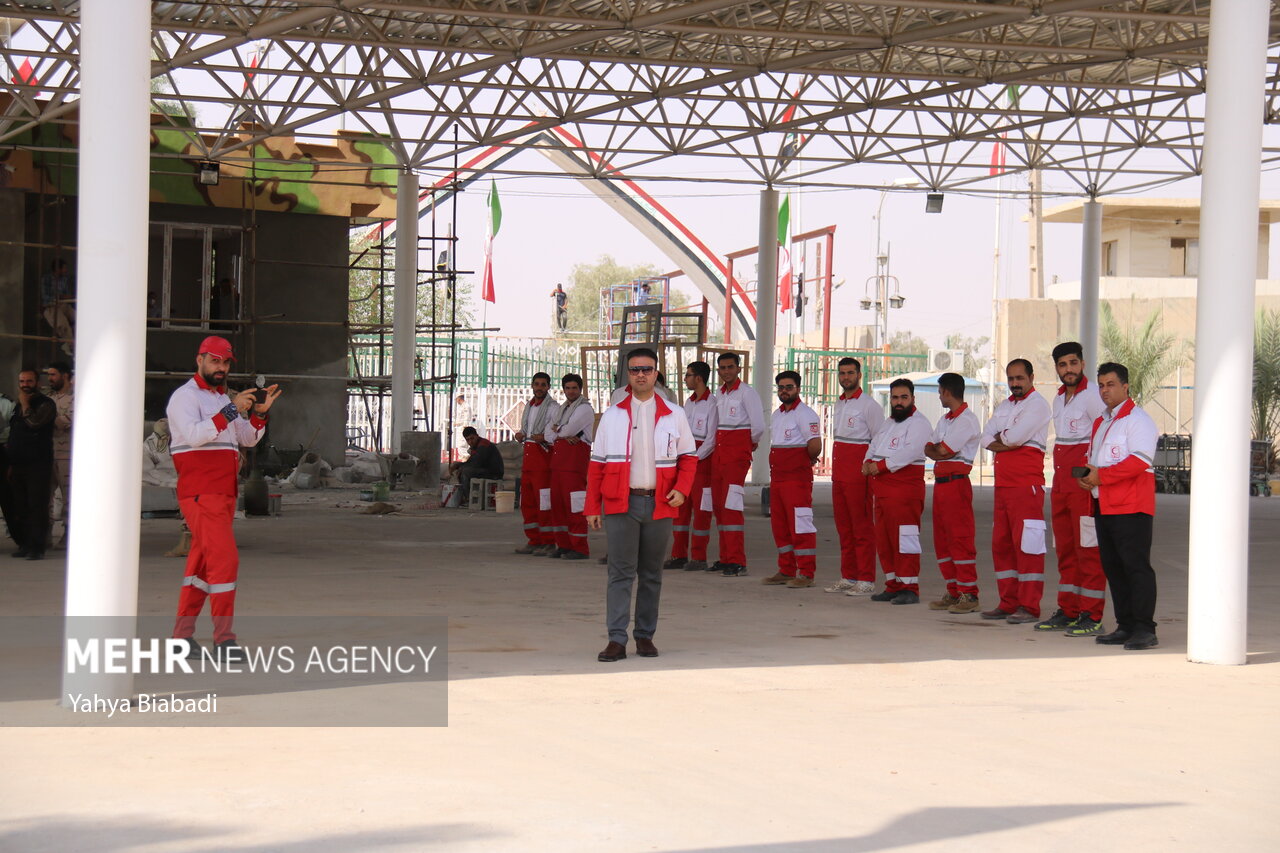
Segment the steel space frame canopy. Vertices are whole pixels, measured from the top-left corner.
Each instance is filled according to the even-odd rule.
[[[612,167],[635,179],[671,179],[799,186],[865,186],[863,164],[897,165],[928,188],[994,191],[992,147],[1002,141],[1006,170],[1042,169],[1047,190],[1091,196],[1157,185],[1200,173],[1209,0],[840,0],[753,2],[734,0],[497,0],[206,0],[199,2],[152,2],[156,99],[179,104],[196,117],[190,132],[194,151],[212,160],[270,160],[255,143],[282,134],[327,141],[339,124],[383,137],[400,164],[419,170],[447,169],[457,155],[495,145],[515,145],[546,126],[564,126]],[[0,143],[13,143],[36,124],[73,120],[78,90],[78,0],[0,0],[4,65],[0,91]],[[1272,2],[1265,119],[1277,122],[1280,12]],[[1268,133],[1263,166],[1280,158],[1280,144]]]

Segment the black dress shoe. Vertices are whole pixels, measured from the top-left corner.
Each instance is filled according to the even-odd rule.
[[[32,550],[27,553],[25,559],[28,560],[42,560],[44,557],[44,550],[38,551]]]
[[[243,648],[234,640],[226,640],[215,645],[215,656],[217,660],[232,663],[243,663],[247,661],[247,656]]]
[[[597,659],[601,662],[615,662],[627,657],[625,645],[612,641],[610,641],[603,651],[598,654]]]
[[[651,638],[641,638],[637,637],[635,641],[636,643],[636,652],[639,656],[646,657],[657,657],[659,653]]]
[[[19,559],[23,559],[28,556],[29,552],[25,547],[21,547],[18,551],[12,552],[11,557]]]
[[[880,602],[893,601],[897,596],[899,592],[893,591],[885,590],[870,596],[870,600]]]
[[[188,646],[185,658],[189,660],[198,660],[204,657],[205,652],[202,646],[191,636],[186,638],[178,638]]]
[[[743,565],[734,563],[726,563],[721,573],[722,576],[729,577],[745,576],[748,574],[747,567]]]
[[[894,605],[900,605],[917,604],[920,600],[918,594],[908,591],[901,591],[889,602]]]
[[[728,564],[716,560],[715,562],[706,567],[704,570],[708,572],[722,573]]]
[[[1157,636],[1153,632],[1142,630],[1132,632],[1127,642],[1123,646],[1125,650],[1143,650],[1157,648],[1159,644]]]
[[[1130,632],[1122,628],[1118,628],[1114,631],[1109,633],[1098,635],[1094,638],[1097,644],[1110,645],[1123,645],[1130,639]]]
[[[674,570],[683,569],[688,562],[687,558],[672,558],[664,563],[663,568],[665,570]]]

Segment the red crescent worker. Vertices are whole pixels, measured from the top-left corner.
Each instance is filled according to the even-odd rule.
[[[885,580],[885,590],[870,597],[874,601],[888,601],[896,606],[919,603],[920,528],[925,496],[924,471],[924,449],[932,434],[932,425],[915,407],[913,382],[900,377],[890,384],[890,419],[885,421],[876,433],[862,471],[871,479],[877,548]]]
[[[752,454],[764,432],[764,414],[761,399],[755,390],[740,380],[741,358],[737,353],[727,352],[717,358],[717,368],[721,386],[716,396],[718,421],[713,458],[713,497],[719,540],[719,559],[707,571],[718,571],[726,577],[747,575],[745,546],[744,487],[746,476],[752,461]]]
[[[214,626],[215,653],[219,659],[244,660],[232,628],[239,559],[232,527],[237,498],[237,481],[240,462],[239,448],[255,446],[264,434],[268,411],[281,392],[275,384],[267,387],[263,402],[256,402],[255,389],[240,391],[233,399],[227,395],[225,381],[234,356],[230,342],[220,337],[210,335],[198,347],[196,375],[172,393],[166,410],[171,436],[170,450],[178,477],[177,494],[184,521],[190,529],[192,538],[172,637],[187,640],[189,657],[199,657],[204,651],[194,638],[196,621],[208,597]]]
[[[1003,619],[1013,624],[1038,621],[1043,590],[1046,525],[1044,519],[1044,458],[1051,412],[1048,402],[1033,388],[1033,367],[1027,359],[1015,359],[1006,366],[1006,375],[1010,396],[997,407],[985,426],[981,444],[995,454],[995,487],[992,553],[1000,601],[996,608],[980,613],[984,619]]]
[[[821,423],[818,414],[800,400],[801,374],[789,370],[778,374],[775,379],[777,393],[780,404],[771,417],[770,482],[770,514],[775,544],[778,552],[778,572],[763,579],[763,585],[784,585],[792,589],[813,587],[816,568],[816,528],[813,518],[813,466],[822,453]]]
[[[1100,634],[1106,595],[1106,582],[1097,542],[1091,497],[1072,476],[1072,468],[1086,466],[1093,423],[1104,414],[1106,408],[1096,386],[1087,379],[1082,346],[1079,342],[1064,342],[1055,347],[1052,354],[1058,376],[1063,383],[1051,404],[1055,436],[1053,458],[1054,472],[1050,498],[1052,524],[1059,571],[1058,609],[1050,617],[1034,626],[1036,631],[1062,633],[1072,638]]]
[[[551,447],[546,441],[546,430],[555,420],[560,405],[548,396],[551,379],[546,372],[537,372],[532,376],[531,385],[532,396],[525,408],[522,418],[521,429],[514,434],[514,439],[523,443],[523,457],[521,473],[520,501],[527,543],[514,552],[538,556],[550,556],[556,549],[553,531],[550,464]]]
[[[871,510],[872,502],[868,479],[863,472],[863,464],[872,439],[886,418],[883,407],[861,389],[862,375],[860,362],[854,357],[843,357],[838,364],[838,379],[842,392],[835,405],[832,469],[832,491],[835,522],[840,541],[841,557],[840,563],[841,579],[823,590],[829,593],[844,593],[851,596],[867,596],[873,594],[876,569],[875,536]]]
[[[692,392],[683,407],[695,441],[697,465],[691,494],[681,506],[673,528],[673,544],[671,558],[664,565],[664,569],[683,569],[687,571],[703,571],[707,569],[707,555],[713,511],[712,487],[712,460],[718,423],[716,402],[708,385],[710,366],[701,360],[689,363],[684,376],[685,387]]]
[[[547,441],[552,444],[551,479],[553,527],[556,549],[548,556],[576,560],[588,558],[587,522],[584,514],[588,468],[595,421],[593,407],[583,394],[583,378],[577,374],[569,373],[562,378],[562,389],[565,395],[565,404],[561,406],[546,433]]]
[[[931,442],[925,446],[926,457],[935,460],[932,514],[934,546],[939,569],[947,585],[947,591],[941,598],[929,603],[930,610],[945,610],[951,613],[970,613],[979,609],[978,588],[976,570],[976,530],[972,503],[973,495],[970,474],[979,446],[981,426],[976,415],[963,400],[965,381],[961,374],[943,373],[938,378],[939,401],[947,411],[935,427]]]

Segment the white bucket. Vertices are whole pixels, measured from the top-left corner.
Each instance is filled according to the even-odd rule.
[[[494,495],[494,505],[496,513],[510,513],[514,511],[515,507],[515,491],[497,491]]]
[[[441,499],[441,503],[443,507],[456,507],[460,506],[461,492],[460,484],[442,484]]]

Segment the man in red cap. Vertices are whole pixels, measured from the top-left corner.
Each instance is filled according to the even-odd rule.
[[[234,357],[230,342],[212,335],[201,343],[197,356],[197,374],[173,393],[166,408],[171,435],[170,449],[178,476],[177,493],[183,516],[193,535],[172,636],[187,641],[191,658],[204,653],[194,638],[195,624],[206,598],[210,598],[216,654],[220,659],[243,660],[243,656],[232,629],[238,560],[232,525],[236,505],[240,447],[257,445],[267,424],[267,412],[281,392],[275,384],[267,387],[260,402],[253,388],[228,397],[225,381]]]

